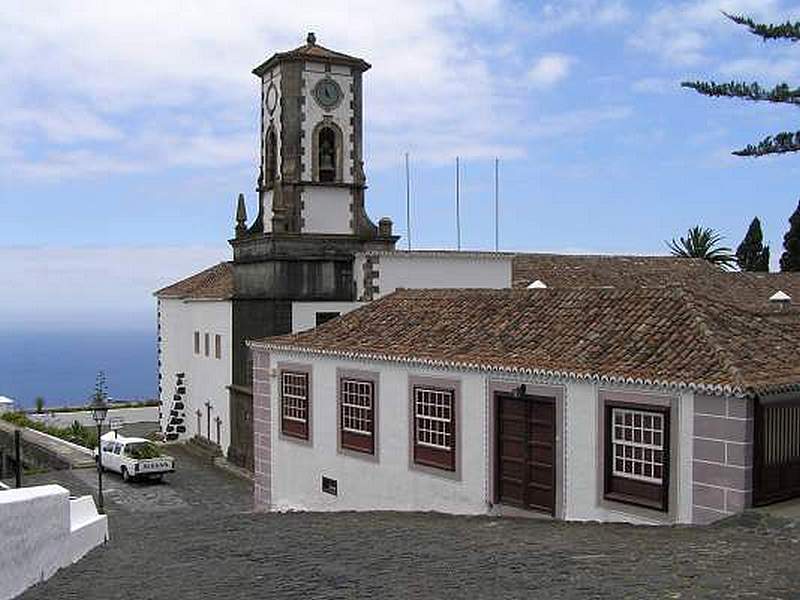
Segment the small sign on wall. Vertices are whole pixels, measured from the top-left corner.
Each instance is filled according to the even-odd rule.
[[[338,495],[338,484],[337,480],[323,476],[322,479],[322,492],[325,493],[336,496]]]

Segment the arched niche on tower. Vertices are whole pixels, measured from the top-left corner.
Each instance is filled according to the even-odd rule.
[[[312,180],[320,183],[343,182],[343,133],[339,126],[329,117],[326,117],[314,127],[312,134]]]
[[[272,188],[275,182],[278,172],[277,141],[277,137],[274,125],[270,125],[265,136],[265,154],[264,177],[264,183],[266,188]]]

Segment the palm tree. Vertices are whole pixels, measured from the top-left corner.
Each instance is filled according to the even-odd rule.
[[[677,241],[673,238],[667,245],[673,256],[685,258],[698,258],[706,260],[722,268],[729,269],[737,264],[731,248],[717,245],[725,238],[712,229],[696,226],[689,229],[686,237],[680,237]]]

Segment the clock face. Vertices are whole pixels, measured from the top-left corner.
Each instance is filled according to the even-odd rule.
[[[266,96],[266,102],[267,108],[270,114],[273,113],[277,105],[278,93],[277,89],[274,84],[270,84]]]
[[[340,101],[342,97],[342,93],[341,89],[336,81],[332,79],[327,78],[319,81],[314,89],[314,96],[319,105],[328,109],[335,107]]]

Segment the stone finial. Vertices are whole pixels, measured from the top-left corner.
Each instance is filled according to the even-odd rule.
[[[314,33],[310,31],[307,35],[307,37],[306,41],[308,45],[312,45],[312,46],[316,44],[316,37]]]
[[[242,237],[246,232],[247,228],[246,224],[247,218],[246,207],[244,195],[240,193],[238,197],[236,213],[236,228],[235,226],[236,237]]]
[[[379,220],[378,226],[379,232],[379,236],[388,238],[392,236],[393,221],[388,217],[384,217]]]

